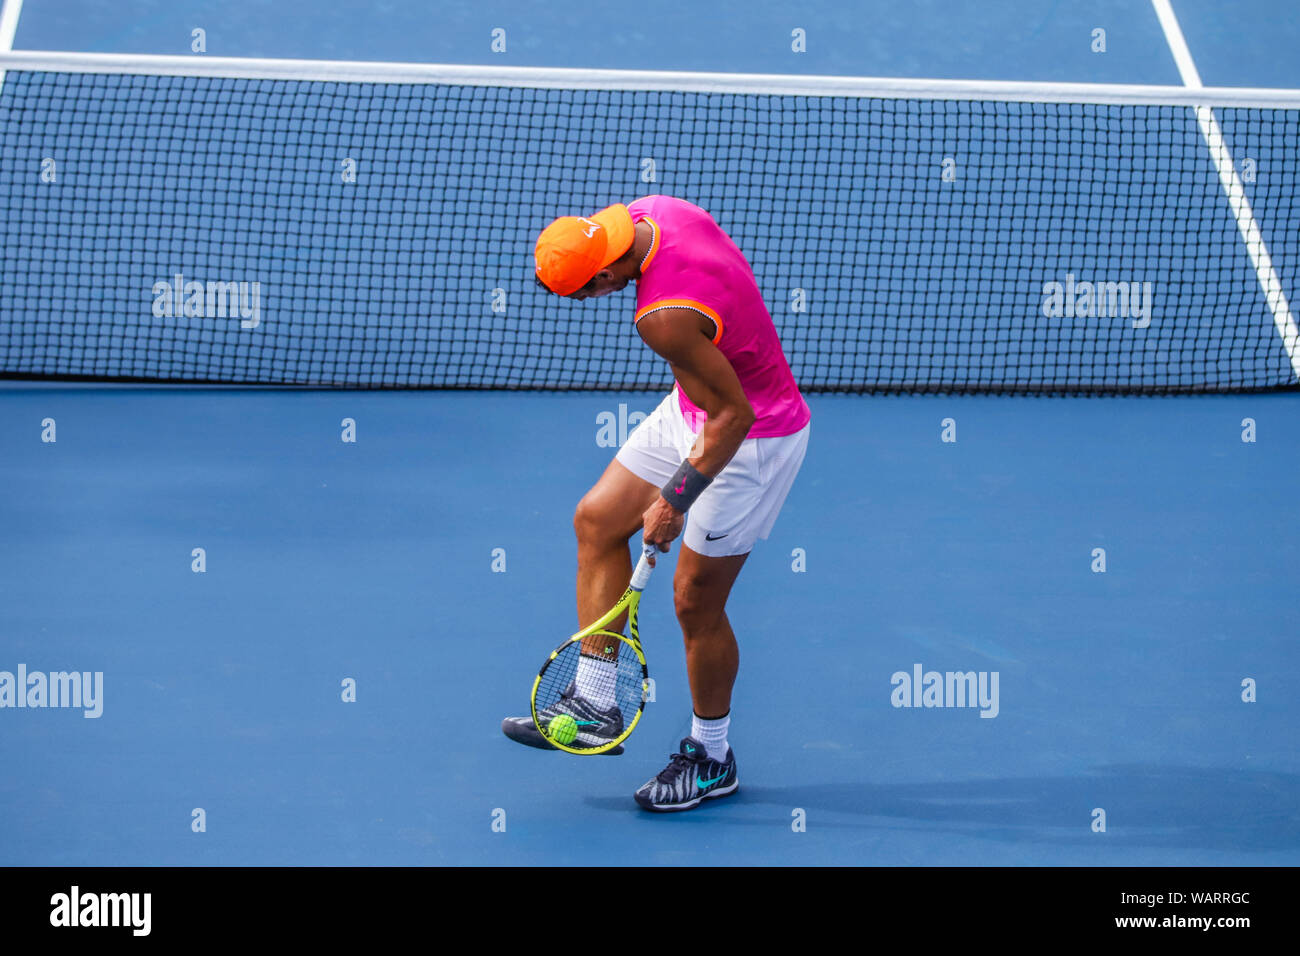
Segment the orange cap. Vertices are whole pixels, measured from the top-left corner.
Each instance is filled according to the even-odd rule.
[[[624,254],[633,245],[634,225],[627,207],[622,204],[615,204],[590,217],[567,216],[555,220],[538,237],[535,248],[536,274],[547,287],[557,294],[568,295],[583,287],[601,270]]]

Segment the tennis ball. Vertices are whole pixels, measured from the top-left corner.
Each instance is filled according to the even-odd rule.
[[[574,718],[566,714],[560,714],[550,720],[547,726],[548,735],[557,742],[563,745],[570,745],[577,737],[578,727]]]

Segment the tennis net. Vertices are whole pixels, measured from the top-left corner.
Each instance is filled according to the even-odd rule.
[[[531,253],[536,234],[557,215],[582,214],[652,193],[673,194],[706,208],[749,257],[800,386],[809,391],[1186,392],[1296,388],[1300,343],[1291,309],[1300,251],[1300,92],[906,81],[12,53],[0,60],[0,377],[370,387],[577,389],[663,389],[671,372],[634,334],[630,293],[580,303],[549,295],[534,284]]]

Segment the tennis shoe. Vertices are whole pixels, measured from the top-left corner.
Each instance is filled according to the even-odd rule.
[[[567,714],[577,722],[580,728],[574,744],[595,748],[623,734],[624,726],[622,714],[617,706],[607,710],[600,710],[592,702],[576,693],[575,683],[570,683],[557,702],[537,712],[543,725],[560,714]],[[538,749],[559,750],[538,729],[531,716],[505,718],[501,724],[504,735],[515,741]],[[620,744],[603,753],[610,755],[621,755],[624,749]]]
[[[737,767],[733,751],[729,747],[724,761],[720,762],[708,757],[705,746],[695,738],[688,736],[681,741],[679,752],[672,754],[666,768],[636,791],[634,798],[642,808],[657,812],[666,812],[693,809],[704,800],[733,794],[738,788]]]

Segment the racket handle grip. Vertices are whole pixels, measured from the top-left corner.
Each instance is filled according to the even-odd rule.
[[[650,578],[653,568],[649,561],[657,552],[654,545],[643,542],[643,553],[632,575],[630,586],[635,590],[640,591],[644,589]]]

